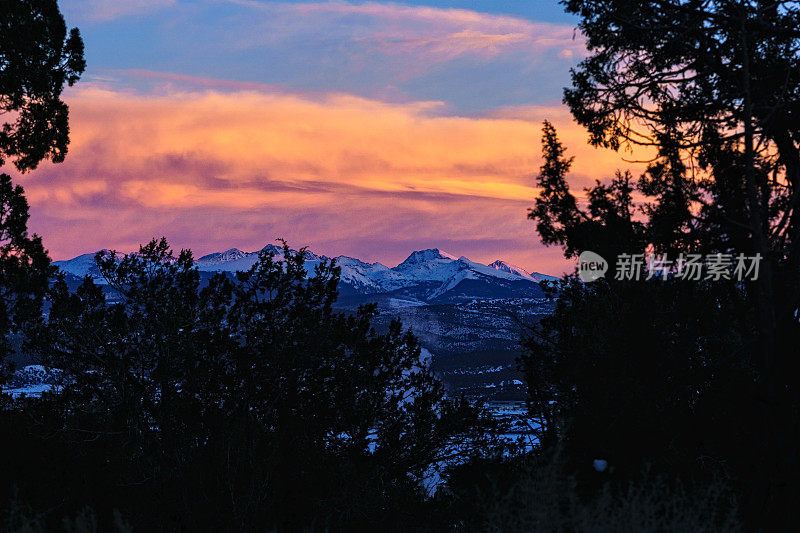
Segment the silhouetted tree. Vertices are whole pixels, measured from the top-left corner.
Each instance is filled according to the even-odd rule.
[[[566,11],[580,16],[579,28],[587,40],[590,54],[572,73],[572,86],[565,91],[565,100],[577,121],[588,129],[592,144],[613,148],[651,147],[656,153],[636,187],[644,199],[640,207],[645,227],[642,243],[631,243],[630,253],[642,253],[648,245],[656,252],[757,253],[764,257],[758,281],[742,284],[747,303],[745,324],[753,324],[756,336],[743,335],[743,346],[733,352],[742,365],[752,368],[757,386],[750,399],[760,412],[748,420],[753,434],[761,436],[750,451],[757,475],[750,479],[751,490],[746,498],[750,525],[787,529],[794,518],[792,507],[800,480],[800,463],[796,446],[800,428],[796,414],[800,403],[796,352],[800,298],[800,214],[800,132],[796,118],[800,107],[800,34],[797,30],[800,14],[797,2],[748,0],[655,0],[644,2],[628,0],[565,0]],[[698,324],[695,337],[700,341],[703,328]]]
[[[645,253],[654,227],[661,227],[669,209],[662,204],[650,206],[633,203],[632,188],[625,177],[618,175],[609,187],[599,183],[586,191],[588,206],[581,209],[565,181],[570,162],[552,127],[546,122],[543,135],[544,163],[537,183],[543,188],[531,213],[544,242],[561,245],[569,258],[588,248],[609,259],[610,271],[604,279],[585,284],[572,277],[549,289],[557,303],[553,315],[543,318],[534,335],[526,342],[527,354],[523,359],[532,413],[542,425],[541,441],[545,449],[562,449],[568,466],[588,485],[604,479],[626,482],[637,478],[645,467],[694,483],[709,483],[721,473],[735,478],[743,495],[760,473],[751,460],[763,437],[756,427],[741,424],[758,416],[756,388],[758,369],[747,355],[757,337],[746,290],[737,280],[693,281],[659,273],[649,279],[617,280],[614,259],[618,253]],[[689,252],[710,252],[725,239],[708,239],[674,247]],[[596,474],[591,467],[595,458],[607,461],[614,473]],[[647,176],[636,185],[640,193],[647,193]]]
[[[67,106],[59,99],[64,86],[73,84],[84,70],[83,45],[78,29],[72,29],[67,37],[66,27],[55,0],[22,1],[18,0],[0,0],[0,167],[9,158],[13,159],[17,170],[24,171],[35,168],[41,160],[63,161],[69,140]],[[0,383],[4,382],[3,370],[8,353],[10,336],[18,334],[18,330],[25,320],[39,318],[41,298],[47,287],[49,260],[39,238],[27,234],[28,208],[22,188],[13,186],[8,174],[0,174]]]
[[[43,360],[62,371],[56,391],[25,407],[37,423],[22,425],[40,452],[48,432],[56,445],[70,449],[71,465],[53,474],[48,460],[40,475],[25,474],[31,485],[20,496],[43,507],[68,493],[72,514],[89,503],[104,518],[117,507],[134,526],[255,529],[271,526],[279,529],[364,527],[380,524],[391,529],[410,527],[434,529],[446,520],[427,499],[426,481],[440,476],[449,464],[473,457],[501,454],[503,447],[493,434],[492,424],[467,402],[446,400],[442,386],[421,359],[419,342],[395,321],[384,335],[371,329],[375,306],[365,306],[351,316],[333,311],[340,269],[324,260],[309,277],[303,251],[295,252],[284,246],[282,259],[264,251],[253,268],[235,276],[217,275],[203,288],[189,252],[183,251],[175,258],[163,238],[121,258],[112,252],[96,256],[110,294],[88,279],[72,294],[62,277],[53,286],[47,320],[36,339]],[[79,471],[78,486],[65,491],[63,486]]]
[[[65,83],[72,86],[84,70],[83,43],[77,28],[73,28],[69,32],[55,0],[0,0],[0,136],[0,166],[10,157],[19,171],[33,170],[45,158],[59,163],[64,160],[69,142],[68,107],[60,98]],[[11,123],[4,119],[11,118]]]
[[[19,342],[20,329],[29,322],[38,320],[41,314],[41,303],[47,289],[48,278],[52,271],[49,258],[38,236],[30,236],[27,231],[28,205],[24,197],[23,189],[19,186],[14,187],[8,174],[0,174],[0,385],[4,382],[3,367],[11,347],[12,335],[18,336],[15,340]]]
[[[595,186],[585,190],[589,202],[588,209],[581,209],[567,182],[567,177],[574,158],[565,156],[566,150],[559,140],[552,124],[545,120],[543,127],[542,146],[544,161],[537,179],[537,185],[541,191],[528,217],[535,220],[543,243],[547,245],[561,245],[566,258],[576,257],[582,250],[592,250],[609,260],[614,267],[614,258],[621,253],[643,248],[646,242],[645,225],[635,217],[636,211],[632,196],[634,190],[629,173],[618,173],[609,185],[602,185],[598,179]]]
[[[587,493],[566,463],[562,452],[558,448],[539,453],[517,456],[505,461],[480,461],[457,468],[448,486],[449,509],[454,515],[455,531],[484,531],[510,533],[527,533],[533,531],[589,531],[594,532],[647,531],[651,532],[718,531],[736,532],[740,530],[735,501],[724,481],[713,481],[699,488],[674,481],[672,476],[660,476],[647,471],[641,472],[627,483],[614,485],[605,483],[602,488]]]

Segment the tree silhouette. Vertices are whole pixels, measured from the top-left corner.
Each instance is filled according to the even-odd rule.
[[[84,70],[83,44],[77,29],[70,30],[69,36],[55,0],[39,0],[31,2],[0,0],[0,167],[10,157],[19,171],[34,169],[42,159],[62,162],[69,142],[67,106],[59,98],[65,84],[72,85]],[[40,306],[50,272],[49,260],[38,236],[27,234],[28,208],[22,187],[12,185],[10,176],[4,173],[0,177],[0,364],[4,363],[9,349],[9,338],[25,321],[38,319],[41,312]]]
[[[587,190],[588,207],[581,210],[564,180],[571,160],[567,158],[552,126],[546,123],[543,134],[544,163],[538,180],[542,190],[530,214],[545,242],[561,245],[569,258],[588,248],[609,259],[612,268],[605,278],[586,285],[573,278],[550,290],[557,302],[554,314],[543,319],[537,333],[526,342],[528,352],[524,359],[532,411],[542,424],[542,440],[545,445],[566,444],[576,468],[585,470],[594,455],[613,462],[618,474],[630,479],[648,462],[691,476],[700,471],[695,464],[701,455],[747,470],[754,441],[747,447],[740,428],[729,432],[732,421],[723,419],[715,409],[736,404],[737,417],[753,411],[755,367],[742,353],[755,338],[745,291],[736,281],[688,281],[660,276],[629,281],[616,279],[614,258],[619,253],[643,253],[651,227],[661,223],[660,214],[634,219],[636,208],[628,180],[618,174],[610,186],[598,184]]]
[[[42,300],[47,290],[48,278],[52,271],[49,258],[38,236],[30,236],[27,231],[28,206],[21,186],[13,186],[10,176],[0,173],[0,333],[0,364],[4,363],[9,353],[11,336],[26,324],[40,319]],[[0,384],[5,381],[2,369],[0,369]]]
[[[219,273],[203,288],[189,252],[174,256],[164,239],[143,246],[138,253],[120,257],[113,253],[97,255],[99,267],[114,295],[110,300],[89,278],[72,294],[62,277],[54,284],[48,318],[39,330],[36,343],[45,362],[63,371],[57,390],[35,407],[44,419],[54,421],[58,442],[72,450],[73,460],[91,487],[75,490],[76,504],[91,500],[104,517],[120,506],[134,526],[207,527],[258,529],[268,525],[284,529],[358,527],[376,524],[426,527],[432,503],[426,501],[425,479],[440,475],[450,463],[504,451],[492,432],[493,424],[468,402],[445,399],[442,385],[422,362],[418,340],[395,321],[384,335],[371,329],[376,307],[366,306],[349,316],[333,310],[340,270],[330,261],[321,262],[309,276],[302,252],[283,247],[282,258],[263,251],[254,267],[235,278]],[[38,498],[64,497],[62,487],[39,491]],[[38,487],[69,482],[40,481]]]
[[[800,402],[796,351],[800,297],[800,128],[796,119],[800,106],[800,32],[800,7],[793,1],[727,0],[654,0],[646,2],[627,0],[565,0],[566,11],[580,16],[579,28],[586,37],[590,55],[572,72],[572,86],[565,91],[565,100],[577,121],[588,129],[592,144],[614,148],[648,145],[658,152],[638,187],[650,199],[641,207],[648,218],[646,242],[659,251],[759,253],[764,258],[758,280],[744,285],[751,306],[750,321],[757,329],[758,336],[737,354],[757,371],[758,393],[753,401],[762,411],[752,421],[764,442],[752,452],[764,475],[755,481],[747,504],[752,522],[766,515],[772,528],[786,528],[800,475],[800,461],[794,444],[800,435],[796,414]]]
[[[573,87],[565,91],[565,99],[576,119],[590,131],[592,143],[614,148],[627,144],[656,146],[659,154],[646,180],[646,191],[656,198],[655,212],[670,212],[653,244],[663,247],[681,234],[680,242],[693,243],[711,233],[747,236],[749,249],[766,257],[762,275],[752,288],[761,338],[758,356],[762,361],[766,391],[772,402],[780,402],[778,389],[793,385],[779,382],[788,375],[786,347],[780,332],[795,331],[795,312],[800,301],[800,287],[795,274],[800,264],[800,222],[797,205],[800,182],[800,130],[794,117],[798,111],[800,35],[796,32],[800,15],[796,2],[767,2],[736,0],[697,2],[662,0],[649,2],[572,0],[565,3],[568,11],[579,15],[592,54],[573,73]],[[729,240],[728,246],[746,244]]]
[[[72,86],[84,70],[83,43],[78,30],[74,27],[69,32],[55,0],[0,0],[0,121],[0,167],[9,158],[20,172],[34,169],[45,158],[59,163],[64,160],[69,142],[68,107],[60,98],[64,84]]]
[[[536,181],[541,191],[529,213],[529,218],[536,221],[538,231],[544,244],[563,246],[565,258],[577,257],[582,250],[593,250],[614,264],[614,259],[618,254],[642,248],[645,242],[645,225],[635,217],[636,212],[632,196],[634,190],[629,173],[618,173],[609,185],[602,185],[598,179],[595,186],[585,191],[589,200],[588,209],[581,209],[567,182],[567,176],[574,158],[565,156],[566,148],[562,145],[552,124],[546,121],[543,126],[542,147],[544,161]]]

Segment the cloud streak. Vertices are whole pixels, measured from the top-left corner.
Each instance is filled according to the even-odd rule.
[[[449,59],[471,53],[483,57],[496,55],[506,48],[518,47],[540,52],[549,47],[583,53],[583,41],[570,26],[537,22],[510,16],[484,13],[463,9],[450,9],[389,3],[370,2],[358,4],[343,2],[292,3],[262,2],[251,0],[229,0],[233,3],[252,8],[256,11],[279,17],[282,24],[294,19],[288,31],[299,31],[322,26],[342,28],[356,40],[382,42],[385,51],[425,52],[435,59]],[[391,44],[396,44],[396,49],[392,50]]]
[[[176,0],[63,0],[62,5],[64,10],[68,17],[74,16],[83,20],[95,22],[104,22],[130,16],[148,14],[177,5]]]
[[[324,53],[325,44],[348,58],[351,68],[377,70],[388,68],[405,81],[420,76],[437,65],[463,59],[481,62],[504,56],[514,56],[525,64],[548,62],[568,62],[584,54],[584,40],[569,26],[540,22],[504,15],[477,12],[465,9],[453,9],[386,3],[313,2],[305,3],[264,2],[253,0],[227,0],[246,9],[249,29],[228,40],[233,46],[244,48],[268,46],[278,43],[322,43],[320,52]],[[383,58],[390,55],[392,62],[386,66]]]
[[[570,69],[584,53],[584,41],[569,25],[541,22],[514,16],[455,9],[372,2],[280,2],[245,0],[207,0],[196,2],[169,0],[71,0],[64,4],[67,20],[80,26],[86,38],[89,69],[84,80],[92,76],[113,77],[123,71],[138,72],[133,86],[138,90],[185,85],[189,77],[193,86],[223,90],[269,90],[277,85],[296,91],[341,92],[384,101],[439,100],[462,112],[557,99]],[[221,78],[227,79],[228,87],[220,87]],[[160,72],[160,78],[146,73]]]

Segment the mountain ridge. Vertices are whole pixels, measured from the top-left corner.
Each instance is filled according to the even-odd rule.
[[[306,268],[311,273],[317,263],[327,259],[334,259],[341,270],[340,293],[346,297],[383,295],[396,296],[406,301],[423,303],[438,303],[498,297],[530,297],[542,294],[538,282],[555,277],[539,273],[531,273],[510,263],[499,260],[487,265],[472,261],[463,256],[459,257],[436,248],[412,251],[407,258],[395,267],[389,267],[379,262],[369,263],[356,258],[342,255],[331,258],[305,250]],[[195,265],[199,271],[208,273],[223,272],[232,273],[249,269],[257,261],[260,252],[267,251],[279,258],[283,256],[283,248],[269,243],[259,251],[247,252],[234,248],[205,255],[195,260]],[[53,262],[63,271],[80,278],[87,275],[99,280],[99,272],[94,261],[94,254],[83,254],[69,260]]]

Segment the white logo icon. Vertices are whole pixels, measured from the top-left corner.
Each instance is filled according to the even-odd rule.
[[[586,283],[594,281],[604,277],[609,268],[608,263],[603,257],[596,253],[589,251],[584,251],[579,255],[578,262],[578,274],[580,279]]]

